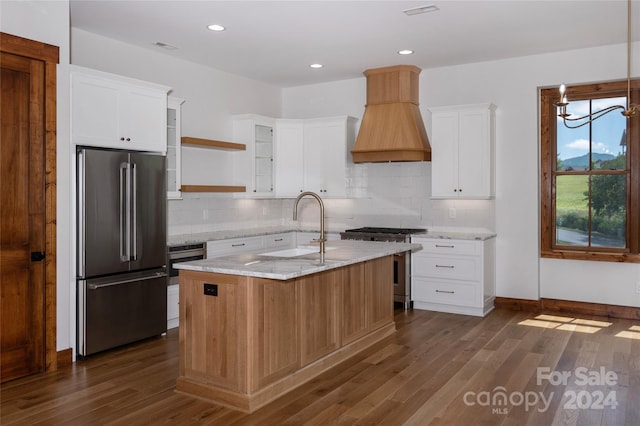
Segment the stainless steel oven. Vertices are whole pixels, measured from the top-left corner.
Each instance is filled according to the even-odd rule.
[[[193,244],[174,245],[168,246],[167,253],[168,284],[169,285],[178,284],[178,270],[173,266],[177,263],[206,259],[206,243],[191,243]]]
[[[425,233],[427,229],[405,228],[389,228],[363,227],[365,228],[350,229],[341,233],[341,239],[346,240],[376,241],[391,242],[410,242],[410,235]],[[394,303],[402,304],[403,309],[408,309],[412,307],[411,296],[411,279],[410,275],[411,267],[411,257],[409,252],[405,252],[394,255],[394,269],[393,274],[394,296]]]

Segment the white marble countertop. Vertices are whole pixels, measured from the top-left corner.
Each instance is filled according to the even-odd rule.
[[[271,226],[267,227],[261,227],[226,230],[189,234],[173,235],[167,237],[167,245],[176,245],[198,243],[209,241],[226,240],[224,239],[240,238],[275,234],[287,232],[314,232],[319,233],[318,229],[297,228],[289,226]],[[338,233],[342,230],[327,230],[326,233]]]
[[[488,232],[472,231],[442,231],[430,230],[426,233],[413,236],[412,238],[420,238],[443,239],[473,240],[478,240],[482,241],[497,237],[495,233]]]
[[[265,227],[246,228],[199,233],[168,236],[167,241],[167,245],[173,245],[188,244],[237,238],[267,235],[288,232],[312,232],[319,233],[319,229],[303,228],[299,228],[288,226],[269,226]],[[428,229],[426,234],[416,234],[415,237],[424,238],[454,239],[467,240],[485,240],[497,237],[495,233],[482,231],[470,230],[460,229],[447,229],[443,230],[433,229]],[[340,233],[344,229],[328,229],[326,233]]]
[[[320,254],[315,252],[307,255],[286,258],[267,256],[256,253],[237,254],[223,257],[174,264],[177,269],[265,278],[283,280],[291,279],[382,257],[412,250],[419,250],[423,246],[419,244],[357,241],[347,240],[327,241],[326,246],[325,262],[320,264]],[[264,250],[270,252],[276,250]]]

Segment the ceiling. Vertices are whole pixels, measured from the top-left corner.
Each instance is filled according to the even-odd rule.
[[[626,18],[627,4],[625,0],[537,0],[467,1],[453,0],[399,1],[241,1],[161,1],[71,0],[71,26],[87,31],[280,87],[288,87],[361,77],[364,69],[401,64],[412,64],[424,69],[626,42],[627,34]],[[633,40],[640,40],[640,0],[633,0]],[[402,10],[433,4],[440,10],[408,17]],[[224,32],[211,32],[205,27],[214,23],[225,25]],[[414,49],[414,55],[399,56],[397,50]],[[158,41],[178,48],[170,51],[156,45]],[[312,63],[324,64],[322,69],[310,69]]]

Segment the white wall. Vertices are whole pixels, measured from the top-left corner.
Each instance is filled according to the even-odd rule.
[[[597,48],[449,67],[429,69],[424,65],[420,80],[420,101],[427,128],[430,134],[428,107],[489,102],[497,104],[496,177],[496,201],[476,202],[435,201],[423,197],[419,223],[429,227],[463,226],[495,229],[497,233],[497,296],[530,299],[542,297],[636,306],[640,306],[640,295],[635,293],[635,283],[640,281],[640,265],[594,262],[539,259],[539,163],[538,88],[561,84],[620,79],[626,76],[626,45],[617,45]],[[283,115],[305,114],[310,116],[346,113],[362,116],[365,87],[363,78],[330,84],[296,87],[283,90]],[[461,207],[466,214],[452,221],[445,215],[449,206]],[[365,166],[380,178],[384,172],[373,166]],[[632,73],[637,77],[640,73],[640,64],[636,59]],[[363,202],[351,200],[349,208]],[[414,167],[398,163],[397,168]],[[632,48],[637,52],[640,47],[637,42]],[[381,206],[373,202],[373,209]]]
[[[75,311],[71,284],[75,275],[71,262],[71,223],[69,186],[71,181],[69,130],[69,80],[68,76],[69,54],[69,1],[9,1],[3,0],[0,4],[0,31],[54,45],[59,46],[59,63],[57,70],[57,219],[57,350],[70,348],[75,337]]]

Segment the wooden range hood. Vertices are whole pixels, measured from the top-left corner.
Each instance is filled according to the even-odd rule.
[[[352,152],[353,163],[372,162],[431,161],[431,150],[419,107],[419,92],[418,88],[420,68],[409,65],[394,66],[365,70],[364,74],[367,79],[367,103],[358,135]]]

